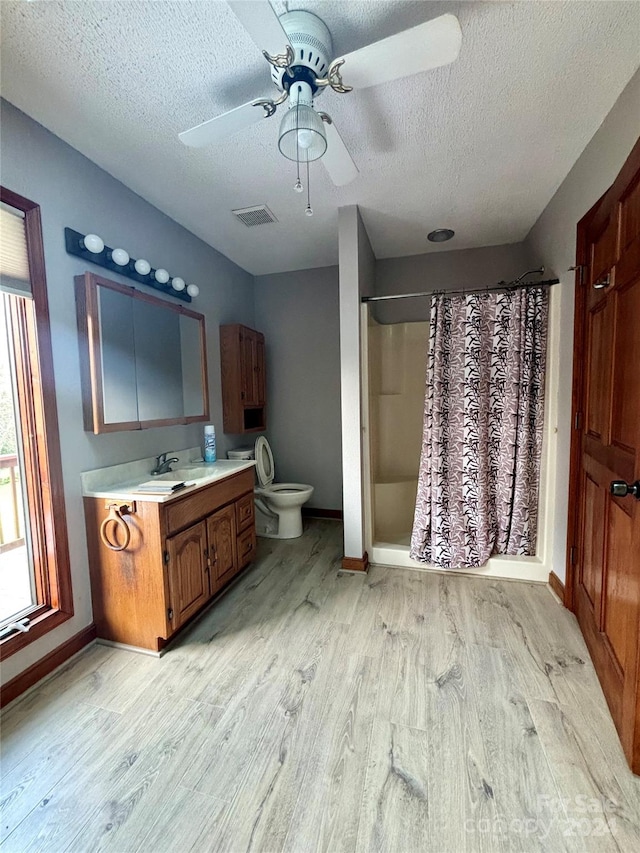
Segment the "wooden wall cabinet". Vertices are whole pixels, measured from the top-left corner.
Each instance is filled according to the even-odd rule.
[[[84,497],[95,624],[98,638],[159,652],[171,637],[200,610],[242,569],[255,557],[256,543],[254,512],[254,470],[249,468],[227,478],[163,503],[136,500],[133,513],[122,515],[132,535],[128,547],[121,551],[110,550],[102,542],[99,534],[100,526],[109,513],[109,501],[103,498]]]
[[[224,433],[240,434],[264,431],[266,427],[266,397],[265,344],[264,337],[261,333],[240,324],[220,325],[221,372]]]

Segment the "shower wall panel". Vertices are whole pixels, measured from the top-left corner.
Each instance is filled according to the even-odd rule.
[[[373,529],[374,541],[407,544],[413,521],[421,445],[428,336],[428,323],[424,322],[380,325],[371,319],[369,329],[369,349],[371,461],[373,484]]]

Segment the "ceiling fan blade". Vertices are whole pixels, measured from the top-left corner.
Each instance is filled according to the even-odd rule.
[[[367,46],[344,56],[344,64],[340,69],[345,84],[354,88],[365,88],[419,73],[453,62],[458,56],[462,39],[461,29],[458,19],[452,14],[445,14],[439,17]]]
[[[228,4],[260,50],[265,50],[272,56],[285,53],[289,40],[283,28],[277,15],[268,0],[228,0]]]
[[[356,178],[359,172],[348,150],[333,121],[324,125],[327,139],[327,149],[321,160],[333,183],[337,186],[342,186],[348,184]]]
[[[181,142],[190,147],[202,147],[221,142],[238,131],[245,129],[257,122],[266,115],[260,106],[254,106],[254,102],[248,102],[242,105],[183,132],[178,135]]]

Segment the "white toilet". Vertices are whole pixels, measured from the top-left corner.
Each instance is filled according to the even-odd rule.
[[[274,464],[272,451],[266,438],[261,436],[256,440],[254,448],[240,448],[228,452],[228,458],[242,459],[255,458],[257,483],[255,490],[256,532],[258,536],[281,539],[290,539],[300,537],[303,531],[301,508],[312,496],[315,487],[309,485],[293,483],[274,483]]]

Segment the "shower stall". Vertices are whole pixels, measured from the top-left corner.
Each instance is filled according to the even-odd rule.
[[[412,560],[409,555],[418,481],[422,438],[429,328],[423,307],[421,317],[412,322],[378,322],[390,316],[369,304],[363,304],[361,309],[364,436],[364,474],[363,491],[367,549],[372,563],[393,567],[447,571]],[[549,440],[549,423],[553,423],[554,414],[553,395],[548,393],[540,489],[538,551],[535,557],[494,555],[483,568],[459,570],[465,573],[547,582],[550,568],[546,534],[551,504],[548,493],[552,483],[547,474],[555,463],[555,446]]]

